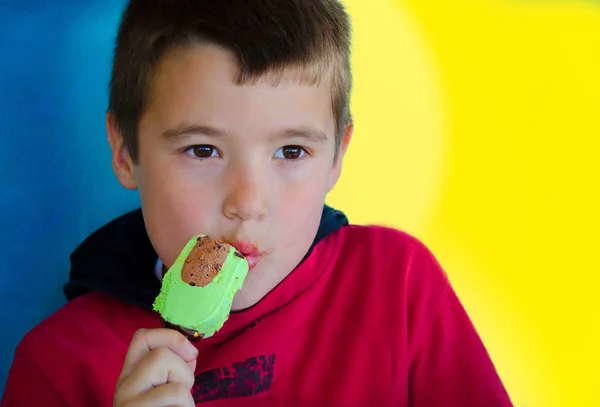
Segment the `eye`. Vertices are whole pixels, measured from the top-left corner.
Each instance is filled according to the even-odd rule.
[[[290,146],[285,146],[279,149],[275,154],[275,158],[283,159],[292,161],[302,159],[308,153],[303,147],[294,145],[288,145]]]
[[[188,147],[185,151],[185,153],[195,158],[199,158],[204,159],[212,157],[217,157],[218,155],[217,149],[213,146],[209,145],[193,145],[195,146]]]

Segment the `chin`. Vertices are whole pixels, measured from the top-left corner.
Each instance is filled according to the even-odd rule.
[[[239,311],[251,307],[261,300],[270,290],[265,284],[264,278],[260,278],[261,268],[257,268],[249,273],[241,289],[235,294],[232,304],[232,310]]]
[[[252,306],[257,303],[261,299],[252,299],[252,296],[245,292],[243,287],[235,296],[232,303],[232,311],[238,311],[246,309]]]

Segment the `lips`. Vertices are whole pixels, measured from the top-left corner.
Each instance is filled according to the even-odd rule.
[[[241,241],[236,241],[229,243],[238,251],[245,257],[248,263],[250,270],[253,269],[260,260],[262,255],[258,248],[253,244],[249,242]]]

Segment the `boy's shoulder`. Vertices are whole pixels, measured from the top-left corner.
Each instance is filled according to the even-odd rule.
[[[391,254],[404,256],[416,254],[430,258],[431,261],[437,262],[433,254],[427,246],[417,237],[407,232],[392,227],[380,225],[363,225],[349,224],[338,231],[339,238],[343,246],[342,250],[361,250],[362,254],[373,255],[378,255],[384,252],[389,255]]]
[[[97,293],[88,293],[70,301],[28,332],[17,347],[6,388],[11,397],[17,397],[28,400],[27,405],[34,405],[32,399],[55,397],[54,402],[46,400],[49,405],[89,405],[90,400],[96,400],[100,406],[112,404],[111,396],[133,333],[139,326],[154,327],[158,322],[146,312],[138,308]],[[40,395],[28,393],[27,387],[31,382],[35,382]]]
[[[74,299],[65,304],[42,321],[28,332],[21,341],[20,347],[35,348],[40,340],[47,342],[61,342],[57,337],[64,338],[64,332],[67,331],[76,337],[83,336],[88,336],[91,331],[97,329],[98,325],[103,325],[111,323],[111,319],[114,320],[116,315],[120,315],[122,311],[119,307],[126,307],[127,305],[98,293],[93,292]]]
[[[387,281],[392,292],[396,295],[399,289],[404,291],[407,301],[430,294],[434,297],[443,298],[450,287],[450,283],[447,275],[430,249],[418,238],[406,232],[391,227],[375,225],[364,226],[351,224],[340,229],[333,235],[330,242],[332,255],[336,264],[336,268],[341,269],[346,278],[351,274],[363,281],[366,269],[371,280],[377,279]]]
[[[107,334],[118,335],[114,339],[119,341],[128,342],[136,327],[141,321],[146,321],[150,326],[157,323],[151,314],[139,308],[96,292],[92,292],[71,300],[32,329],[24,336],[17,349],[17,353],[28,354],[31,360],[35,360],[41,367],[48,366],[60,366],[65,354],[73,355],[84,348],[93,349],[104,349]],[[46,351],[52,348],[52,352]]]
[[[383,237],[388,239],[392,242],[402,241],[406,244],[422,244],[418,238],[400,229],[394,227],[382,225],[374,224],[362,225],[352,223],[341,229],[353,235],[360,235],[363,237],[375,238],[379,237]]]

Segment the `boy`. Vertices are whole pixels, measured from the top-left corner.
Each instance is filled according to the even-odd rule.
[[[118,32],[111,82],[107,127],[114,171],[123,187],[140,190],[142,208],[112,222],[90,236],[72,255],[71,279],[65,288],[68,304],[25,336],[16,353],[2,406],[266,406],[391,406],[498,407],[512,405],[480,340],[438,263],[423,245],[406,234],[386,228],[351,226],[343,214],[323,205],[326,194],[337,182],[353,130],[349,107],[351,80],[349,59],[350,27],[347,14],[337,0],[179,0],[130,0]],[[233,312],[222,331],[193,345],[177,332],[160,328],[159,317],[150,311],[162,277],[188,239],[199,232],[229,241],[248,257],[251,269],[243,287],[234,299]]]

